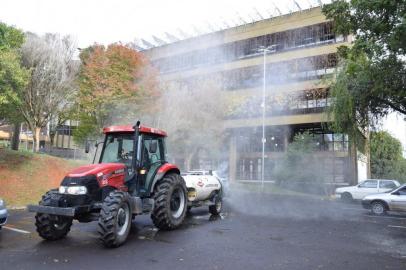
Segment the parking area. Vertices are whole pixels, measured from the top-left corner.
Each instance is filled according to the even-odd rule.
[[[35,232],[33,215],[24,211],[11,211],[8,225],[0,233],[0,269],[185,269],[351,269],[403,269],[406,265],[406,216],[394,215],[379,217],[371,215],[358,204],[345,204],[312,198],[300,198],[244,192],[235,194],[227,200],[227,205],[223,215],[219,217],[210,216],[205,208],[194,209],[180,229],[167,232],[158,231],[152,224],[148,216],[137,217],[134,221],[130,237],[124,246],[114,249],[103,248],[98,242],[95,223],[81,224],[75,223],[67,238],[60,241],[52,242],[43,241]]]

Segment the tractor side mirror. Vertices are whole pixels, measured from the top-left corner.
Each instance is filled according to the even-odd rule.
[[[89,153],[90,149],[90,143],[91,142],[87,141],[85,143],[85,153]]]
[[[151,141],[149,145],[149,153],[153,154],[157,152],[158,144],[156,141]]]

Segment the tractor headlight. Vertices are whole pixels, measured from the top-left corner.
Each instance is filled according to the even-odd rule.
[[[84,186],[60,186],[59,189],[59,193],[63,194],[78,195],[82,195],[87,194],[87,188]]]

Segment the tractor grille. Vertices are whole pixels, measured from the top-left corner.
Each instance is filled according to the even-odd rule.
[[[60,185],[65,186],[86,186],[86,187],[88,191],[87,197],[95,201],[100,201],[101,199],[101,191],[97,180],[95,175],[90,175],[92,176],[76,177],[65,177]],[[79,197],[75,195],[74,195],[77,199]]]

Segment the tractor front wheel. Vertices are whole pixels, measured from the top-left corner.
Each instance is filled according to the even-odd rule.
[[[132,212],[131,213],[129,194],[125,192],[115,190],[111,192],[104,200],[102,206],[98,223],[98,229],[99,237],[104,246],[109,247],[117,247],[123,244],[126,240],[130,231],[131,226]]]
[[[163,179],[159,182],[157,184],[154,191],[154,197],[155,205],[151,217],[154,224],[157,228],[164,230],[171,230],[179,227],[182,223],[185,217],[187,209],[187,192],[186,185],[182,177],[178,174],[170,173],[172,174],[165,175]]]
[[[50,241],[58,240],[66,236],[70,230],[72,223],[72,218],[63,216],[51,215],[49,214],[37,213],[35,217],[36,222],[35,223],[37,230],[38,234],[43,238],[47,240],[52,240]],[[49,190],[42,198],[39,204],[45,206],[51,206],[51,197],[53,192]]]

